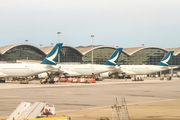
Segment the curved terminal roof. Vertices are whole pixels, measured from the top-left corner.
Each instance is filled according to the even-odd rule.
[[[130,56],[135,53],[143,49],[150,48],[156,48],[161,49],[168,52],[169,50],[163,48],[152,46],[148,46],[150,47],[141,47],[127,48],[123,48],[123,51],[121,51]],[[92,50],[92,47],[85,47],[81,48],[76,48],[84,55]],[[97,47],[93,47],[93,51],[95,49],[109,47],[107,48],[112,48],[116,49],[116,47],[110,46],[95,46]]]
[[[29,44],[14,44],[16,45],[11,45],[0,47],[0,53],[3,54],[5,53],[9,50],[15,47],[20,46],[28,46],[33,47],[39,50],[43,53],[46,54],[44,52],[37,47],[33,45]]]
[[[172,55],[178,56],[176,55],[180,54],[180,48],[167,48],[168,51],[174,51],[174,54]]]
[[[92,51],[92,47],[84,47],[80,48],[76,48],[84,55],[89,52]],[[116,47],[110,46],[95,46],[94,45],[93,50],[95,49],[102,48],[112,48],[116,49]]]
[[[49,46],[47,47],[42,47],[38,49],[41,49],[46,55],[55,47],[53,46]],[[73,49],[82,55],[82,53],[77,49],[71,46],[65,45],[61,46],[64,47],[68,47]]]
[[[159,47],[152,46],[148,46],[146,47],[141,47],[127,48],[123,48],[123,51],[127,51],[125,52],[129,55],[131,55],[143,49],[152,48],[156,48],[161,49],[168,52],[169,50]]]
[[[168,52],[169,51],[174,51],[174,54],[172,55],[176,55],[175,56],[179,54],[180,54],[180,48],[169,48],[165,49],[160,47],[150,46],[146,47],[139,47],[127,48],[123,48],[123,52],[126,54],[131,56],[133,54],[143,49],[150,48],[157,48]],[[19,46],[24,46],[24,45],[28,46],[33,47],[39,50],[44,54],[46,55],[52,50],[54,46],[43,47],[39,48],[33,45],[29,44],[14,44],[16,45],[11,45],[0,47],[0,54],[4,54],[5,53],[12,48]],[[84,55],[92,50],[92,47],[88,47],[76,48],[71,46],[65,45],[63,45],[63,47],[67,47],[71,48],[75,50],[82,55]],[[95,49],[102,48],[111,48],[115,49],[118,47],[108,46],[95,46],[94,45],[93,50]]]

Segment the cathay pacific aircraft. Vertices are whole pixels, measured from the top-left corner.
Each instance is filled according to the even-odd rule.
[[[104,64],[105,65],[92,64],[88,64],[72,65],[68,65],[58,64],[59,67],[60,65],[60,69],[59,71],[60,75],[67,77],[72,76],[86,76],[91,75],[98,74],[109,71],[113,71],[117,69],[116,68],[115,66],[118,60],[123,48],[118,48],[112,55]],[[41,73],[43,74],[39,74],[38,76],[41,76],[44,77],[48,75],[45,73]]]
[[[61,67],[60,69],[65,76],[82,76],[89,75],[98,74],[109,71],[114,71],[116,69],[115,66],[119,58],[123,48],[118,48],[112,55],[104,64],[105,65],[92,64],[88,64],[72,65],[60,65]]]
[[[7,77],[11,77],[20,76],[18,77],[26,76],[35,75],[43,72],[50,71],[56,69],[58,69],[58,66],[56,66],[58,57],[58,55],[60,52],[61,46],[62,48],[62,43],[58,43],[51,51],[46,57],[40,64],[26,64],[14,63],[0,64],[0,78]]]
[[[121,65],[117,67],[117,69],[116,73],[120,74],[124,73],[123,74],[135,76],[133,75],[144,75],[153,73],[161,71],[168,70],[169,68],[168,66],[172,56],[174,52],[175,51],[169,51],[160,62],[156,65]],[[103,73],[100,75],[104,77],[104,76],[108,77],[106,76],[111,74],[109,73],[105,72],[107,73]]]
[[[120,68],[123,72],[124,73],[128,75],[142,75],[149,74],[161,71],[168,70],[169,68],[168,66],[174,52],[175,51],[169,51],[160,62],[156,65],[120,65]]]

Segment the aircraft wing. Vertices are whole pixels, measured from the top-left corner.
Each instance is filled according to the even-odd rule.
[[[123,74],[124,73],[128,75],[130,75],[137,74],[135,72],[131,71],[123,70]]]
[[[117,68],[114,66],[109,66],[108,69],[110,71],[116,71]]]
[[[5,77],[9,75],[2,73],[4,72],[0,72],[0,77]]]
[[[179,66],[176,66],[172,67],[168,67],[168,69],[172,69],[170,68],[174,69],[179,68]]]
[[[50,69],[52,70],[59,69],[59,67],[52,65],[48,65],[44,68],[51,70]]]
[[[64,74],[66,76],[79,76],[82,75],[74,71],[66,70],[59,69],[59,73],[62,74]]]

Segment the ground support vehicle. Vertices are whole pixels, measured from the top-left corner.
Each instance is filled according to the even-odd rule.
[[[5,78],[0,78],[0,83],[5,83]]]
[[[103,81],[103,78],[100,76],[96,76],[95,79],[97,81]]]
[[[48,104],[45,102],[36,102],[32,103],[28,102],[21,102],[19,105],[6,120],[10,120],[25,119],[34,119],[40,117],[45,117],[42,115],[47,115],[45,116],[51,115],[55,115],[55,108],[53,104]]]
[[[65,78],[61,78],[60,77],[59,82],[67,82],[67,79]]]
[[[70,117],[62,116],[60,117],[46,117],[40,118],[26,119],[27,120],[71,120],[71,118]]]
[[[87,79],[88,83],[96,83],[96,80],[93,78],[89,78],[91,79]]]
[[[80,78],[80,83],[86,83],[87,81],[87,79],[85,78]]]
[[[68,78],[68,82],[71,82],[73,78]]]
[[[40,79],[40,83],[42,84],[46,84],[47,82],[47,80],[45,79]]]
[[[55,83],[54,78],[49,79],[51,78],[47,79],[40,79],[40,83],[43,84],[49,83],[50,84],[54,84]]]
[[[51,84],[54,84],[56,82],[52,79],[48,81],[50,85]]]
[[[20,81],[20,84],[28,84],[30,82],[27,80],[24,80]]]
[[[64,116],[58,117],[48,117],[48,115],[55,115],[55,108],[53,104],[49,104],[45,102],[36,102],[32,103],[28,102],[21,102],[18,106],[11,114],[7,119],[0,119],[1,120],[71,120],[71,118],[69,117]]]
[[[71,82],[73,83],[77,83],[78,81],[78,79],[76,78],[72,78]]]

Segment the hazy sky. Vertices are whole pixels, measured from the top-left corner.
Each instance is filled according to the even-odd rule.
[[[154,46],[166,48],[171,48],[180,47],[180,0],[0,0],[0,47],[2,46],[14,44],[25,43],[25,39],[29,40],[28,43],[39,47],[40,43],[44,46],[48,46],[52,43],[56,44],[58,41],[58,37],[57,32],[60,31],[61,33],[60,38],[60,42],[75,47],[82,45],[85,46],[92,44],[92,39],[90,35],[95,35],[93,40],[95,45],[103,45],[125,47],[123,48],[132,47],[138,47],[142,45],[140,44],[145,44],[145,46]]]

